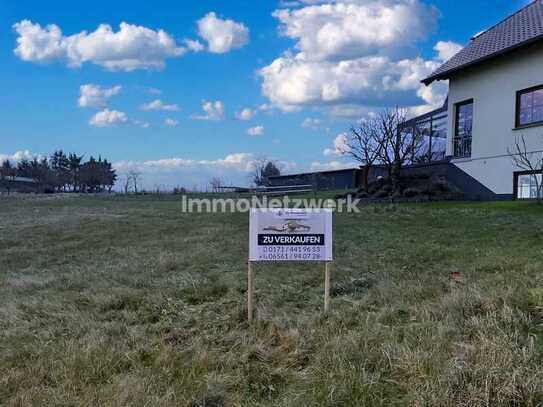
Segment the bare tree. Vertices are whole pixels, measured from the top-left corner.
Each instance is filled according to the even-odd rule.
[[[155,183],[154,186],[154,192],[156,195],[160,195],[162,192],[162,185],[157,183]]]
[[[364,169],[364,190],[368,189],[370,173],[374,165],[380,159],[381,138],[379,120],[373,118],[360,122],[358,127],[352,126],[349,133],[346,136],[345,144],[339,147],[339,151],[344,155],[349,155],[354,159],[359,162]]]
[[[127,177],[130,179],[130,183],[133,188],[135,194],[139,193],[138,192],[138,185],[140,182],[142,173],[136,170],[130,170]]]
[[[395,191],[399,190],[399,183],[401,170],[407,162],[412,161],[421,151],[424,146],[424,138],[421,132],[402,132],[401,125],[406,121],[407,115],[405,110],[397,107],[393,109],[387,109],[379,113],[376,118],[377,123],[379,149],[378,150],[378,160],[384,164],[388,169],[393,185]]]
[[[394,190],[398,191],[401,170],[408,162],[412,161],[421,151],[424,146],[424,135],[419,132],[405,132],[401,130],[401,125],[406,121],[407,115],[405,109],[396,108],[392,109],[385,109],[376,115],[362,122],[356,127],[352,127],[346,138],[345,146],[340,149],[341,153],[349,155],[362,164],[365,169],[364,174],[364,186],[367,190],[369,181],[368,177],[372,167],[378,163],[386,166],[389,176],[393,181]]]
[[[529,152],[524,136],[515,138],[515,143],[512,149],[508,149],[508,153],[515,165],[520,169],[530,172],[536,184],[537,194],[537,202],[541,204],[543,197],[542,190],[543,192],[543,154],[540,152]],[[541,177],[537,177],[537,173],[541,175]]]
[[[223,184],[222,179],[218,177],[214,177],[209,181],[209,185],[211,188],[211,192],[216,193],[220,192]]]
[[[262,174],[265,166],[267,162],[267,160],[263,159],[258,159],[254,161],[253,161],[252,165],[253,169],[250,175],[249,176],[251,181],[254,185],[259,186],[263,185]]]
[[[128,194],[130,190],[132,184],[132,180],[130,176],[130,174],[126,174],[123,178],[122,180],[123,182],[123,186],[124,194]]]

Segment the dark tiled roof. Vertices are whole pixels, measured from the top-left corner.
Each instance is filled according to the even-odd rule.
[[[523,46],[543,38],[543,0],[535,0],[527,6],[498,24],[472,39],[468,45],[452,58],[435,71],[431,76],[421,81],[427,85],[436,80],[449,78],[450,74],[493,57]]]

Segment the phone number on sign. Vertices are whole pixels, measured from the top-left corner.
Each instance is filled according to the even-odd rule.
[[[297,246],[275,246],[265,247],[265,246],[260,248],[261,253],[271,254],[298,253],[302,254],[320,253],[321,249],[320,247],[305,246],[301,247]]]
[[[318,261],[324,257],[320,247],[261,247],[259,253],[259,258],[262,260],[311,260]]]

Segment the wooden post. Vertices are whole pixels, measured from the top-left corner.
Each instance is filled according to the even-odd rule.
[[[330,288],[331,276],[331,272],[330,268],[331,264],[330,262],[325,262],[325,283],[324,304],[324,313],[328,313],[330,305]]]
[[[247,302],[248,318],[248,322],[251,323],[253,319],[253,284],[252,267],[252,263],[249,259],[248,264],[248,274],[247,285],[248,283],[247,290]]]

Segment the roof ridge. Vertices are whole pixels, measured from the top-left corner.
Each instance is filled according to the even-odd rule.
[[[531,2],[523,7],[512,14],[504,18],[497,23],[491,26],[477,35],[473,36],[470,41],[472,41],[479,38],[500,25],[513,18],[519,14],[535,4],[535,3],[543,1],[543,0],[532,0]]]
[[[526,5],[509,16],[473,37],[469,43],[465,45],[463,49],[443,64],[428,77],[421,81],[427,85],[436,80],[445,79],[452,73],[483,61],[528,45],[534,42],[543,40],[543,0],[533,0]]]

